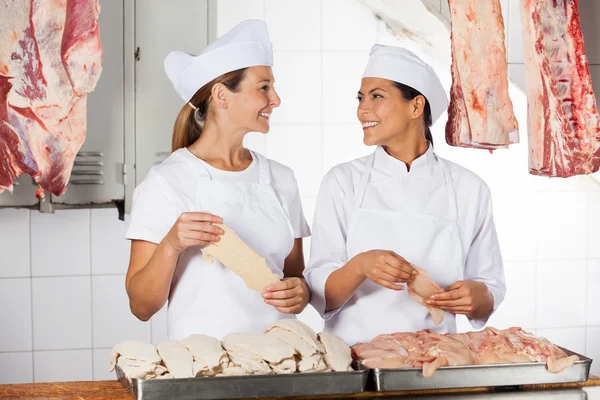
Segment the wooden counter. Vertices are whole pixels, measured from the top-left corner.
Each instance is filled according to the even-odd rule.
[[[36,399],[63,400],[67,399],[96,400],[130,400],[134,398],[117,380],[112,381],[96,381],[18,384],[0,385],[0,399]],[[436,394],[479,393],[492,392],[494,388],[482,387],[480,388],[452,389],[377,393],[373,392],[367,392],[355,395],[304,397],[302,399],[310,400],[315,399],[350,399],[383,398],[413,395]],[[550,389],[559,389],[596,386],[600,386],[600,377],[590,376],[588,382],[563,384],[535,385],[520,386],[523,391]]]

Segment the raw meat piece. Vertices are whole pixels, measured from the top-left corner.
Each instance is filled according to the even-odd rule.
[[[325,348],[326,351],[324,356],[327,366],[334,371],[351,371],[352,356],[350,347],[340,338],[326,332],[322,332],[318,334],[318,338]]]
[[[202,249],[203,256],[211,263],[214,256],[225,266],[243,279],[247,287],[262,293],[267,286],[280,281],[279,277],[269,268],[265,260],[255,252],[230,228],[224,224],[213,224],[223,229],[225,233],[221,237],[219,242],[210,244]]]
[[[117,364],[129,380],[135,378],[142,379],[161,377],[167,370],[164,366],[160,365],[161,359],[156,348],[152,345],[141,341],[133,340],[121,342],[114,346],[110,355],[110,363],[109,372],[113,371]]]
[[[518,328],[499,332],[499,334],[504,334],[511,343],[516,352],[528,356],[532,361],[541,362],[546,362],[549,372],[558,373],[571,366],[580,359],[576,355],[569,356],[562,350],[544,338],[538,338]]]
[[[83,0],[67,0],[67,8],[64,34],[63,35],[61,49],[64,65],[76,95],[80,96],[93,90],[101,72],[101,52],[98,21],[99,5],[97,1]]]
[[[578,11],[578,0],[521,0],[521,16],[526,70],[528,109],[529,169],[531,174],[555,177],[567,177],[579,174],[589,174],[597,171],[600,167],[600,140],[599,117],[585,53]]]
[[[181,340],[182,345],[187,348],[193,357],[193,376],[213,376],[223,371],[223,368],[228,366],[229,362],[228,356],[217,339],[201,334],[194,334],[185,339]]]
[[[167,371],[167,370],[164,366],[146,362],[126,358],[121,355],[116,363],[120,368],[128,379],[146,379],[159,377]]]
[[[512,143],[519,143],[518,125],[508,91],[507,65],[505,44],[504,25],[501,10],[500,0],[449,0],[451,22],[452,74],[452,84],[446,129],[446,140],[449,145],[493,150],[506,147]]]
[[[32,176],[36,174],[38,170],[30,150],[26,149],[22,154],[19,151],[21,144],[21,139],[16,131],[10,125],[4,122],[9,120],[8,116],[9,112],[7,97],[12,87],[8,77],[0,76],[0,175],[0,192],[5,188],[12,188],[13,181],[22,173],[28,173]]]
[[[75,157],[84,141],[86,132],[86,94],[94,89],[100,74],[102,54],[98,30],[99,0],[0,0],[0,9],[11,18],[0,19],[0,31],[12,33],[4,35],[0,43],[0,192],[6,189],[12,190],[13,181],[24,172],[30,174],[39,186],[37,197],[43,197],[43,191],[47,190],[58,196],[65,192]]]
[[[323,355],[319,353],[308,357],[303,357],[297,360],[298,372],[327,372],[332,370],[325,363]]]
[[[113,371],[119,357],[124,357],[126,359],[155,364],[160,364],[161,360],[156,348],[151,344],[135,340],[121,342],[114,346],[110,355],[110,365],[109,372]]]
[[[425,302],[433,295],[440,293],[444,291],[437,283],[432,280],[426,270],[412,265],[418,272],[411,281],[407,282],[409,297],[429,310],[435,325],[439,325],[443,320],[444,316],[444,311],[438,308],[429,305]]]
[[[278,321],[266,329],[266,333],[273,331],[283,330],[292,334],[303,342],[295,343],[300,347],[296,348],[302,356],[310,356],[318,352],[325,353],[325,349],[322,343],[318,341],[317,334],[307,325],[296,319],[284,319]]]
[[[215,375],[218,376],[241,376],[248,375],[244,369],[243,368],[230,363],[230,364],[231,365],[224,369],[222,373]]]
[[[446,338],[428,349],[426,355],[435,357],[435,361],[431,362],[425,362],[423,365],[423,375],[426,377],[431,377],[439,367],[446,366],[457,366],[472,365],[477,363],[477,354],[471,350],[463,343],[457,340],[447,337]]]
[[[230,367],[226,368],[224,372],[225,375],[243,375],[266,374],[272,374],[273,372],[270,366],[263,359],[248,351],[238,348],[231,347],[227,349],[228,355],[231,361]]]
[[[277,327],[275,327],[266,333],[268,335],[273,336],[287,343],[295,349],[297,355],[304,357],[309,357],[319,353],[319,351],[313,347],[309,345],[303,340],[291,332]]]
[[[164,364],[167,368],[169,373],[175,378],[190,378],[194,376],[193,371],[193,358],[188,349],[182,345],[179,341],[171,340],[160,343],[157,347],[158,352],[162,359]]]
[[[275,373],[291,373],[296,371],[296,363],[294,357],[295,349],[284,341],[274,336],[261,333],[232,333],[223,338],[222,343],[234,363],[238,364],[236,360],[236,353],[242,356],[242,358],[248,358],[268,363],[269,371],[272,368]],[[266,368],[260,368],[261,372]]]

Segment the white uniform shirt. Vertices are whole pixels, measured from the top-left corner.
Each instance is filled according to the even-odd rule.
[[[220,170],[211,166],[191,153],[186,147],[174,152],[162,163],[152,168],[145,179],[134,190],[130,223],[126,235],[127,239],[143,240],[159,244],[172,227],[181,213],[186,212],[203,210],[194,210],[194,201],[197,190],[202,190],[201,182],[195,181],[195,171],[199,168],[206,168],[212,177],[218,180],[247,181],[258,183],[259,175],[255,157],[250,166],[243,171],[228,171]],[[310,229],[303,214],[300,196],[293,170],[273,160],[268,160],[271,167],[271,184],[277,196],[290,217],[295,238],[310,237]]]
[[[354,206],[354,193],[366,168],[368,156],[335,166],[324,178],[319,192],[313,221],[310,258],[304,274],[312,292],[311,302],[326,320],[342,310],[338,309],[325,314],[325,284],[330,274],[348,262],[346,245],[349,216]],[[487,285],[494,299],[494,311],[504,299],[505,287],[503,265],[492,215],[492,205],[490,191],[486,184],[472,172],[454,163],[447,162],[456,194],[458,209],[457,223],[465,257],[464,279],[482,282]],[[382,147],[377,147],[370,177],[363,199],[362,208],[396,211],[401,204],[403,210],[421,213],[425,210],[432,215],[450,219],[447,192],[444,186],[444,175],[431,146],[425,154],[413,161],[409,172],[403,162],[388,155]],[[390,196],[387,192],[391,186],[402,188],[399,195]],[[481,328],[486,321],[470,321],[475,328]]]
[[[182,213],[204,211],[223,217],[225,223],[229,226],[259,254],[266,259],[268,265],[276,275],[283,279],[285,260],[293,247],[293,239],[309,235],[309,229],[302,212],[296,181],[291,169],[253,153],[253,164],[243,172],[221,171],[211,167],[184,148],[175,152],[159,165],[151,169],[147,178],[135,189],[130,224],[126,238],[160,243]],[[263,332],[266,327],[278,320],[295,316],[282,313],[264,302],[260,293],[248,289],[243,280],[216,260],[212,264],[204,259],[199,247],[189,247],[179,256],[171,284],[168,309],[169,339],[179,340],[193,334],[201,333],[220,338],[232,332]]]

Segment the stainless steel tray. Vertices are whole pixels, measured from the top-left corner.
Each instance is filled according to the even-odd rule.
[[[129,381],[117,364],[116,371],[118,380],[139,400],[170,399],[170,400],[215,399],[266,398],[304,396],[311,396],[362,393],[365,389],[369,370],[338,372],[301,373],[274,375],[260,375],[232,377],[205,377],[178,379],[133,379]]]
[[[555,389],[551,390],[531,391],[521,391],[491,392],[471,394],[465,393],[454,395],[443,394],[441,398],[440,395],[426,396],[418,395],[418,400],[440,400],[440,398],[444,400],[586,400],[589,398],[587,393],[582,389],[570,389],[560,390]]]
[[[559,373],[555,374],[548,371],[545,363],[500,364],[490,365],[458,366],[440,367],[431,378],[424,377],[421,368],[371,369],[367,387],[377,391],[390,391],[455,388],[482,387],[514,386],[534,384],[542,384],[576,382],[583,382],[588,380],[592,359],[562,348],[569,355],[577,355],[581,359],[572,366]],[[369,369],[358,361],[354,368]]]

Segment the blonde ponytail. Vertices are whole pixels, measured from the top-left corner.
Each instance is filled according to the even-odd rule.
[[[239,91],[239,86],[245,74],[246,68],[224,74],[216,78],[202,87],[197,91],[189,102],[190,104],[186,103],[180,111],[176,119],[173,130],[172,143],[172,150],[173,152],[179,149],[190,146],[199,139],[208,114],[212,88],[217,83],[222,83],[230,90],[235,92]],[[192,104],[196,109],[192,108]]]

